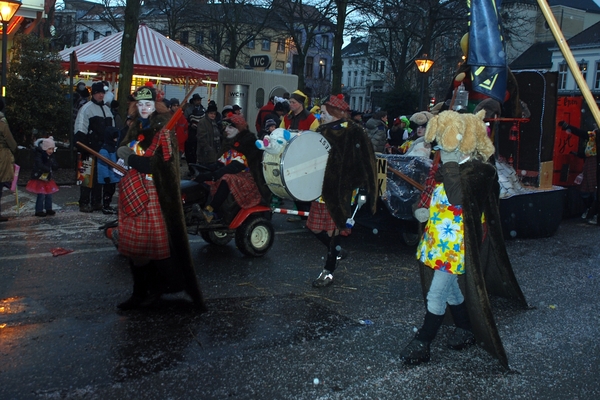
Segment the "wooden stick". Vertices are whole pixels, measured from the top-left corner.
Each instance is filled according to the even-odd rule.
[[[600,111],[592,94],[580,70],[579,66],[574,57],[568,45],[567,41],[563,35],[560,28],[546,0],[536,0],[548,24],[573,76],[592,114],[597,125],[600,126]]]
[[[387,169],[402,179],[409,183],[417,189],[421,191],[424,191],[424,186],[401,172],[389,166],[388,165]]]
[[[120,165],[105,157],[86,145],[78,141],[76,144],[79,147],[93,155],[98,159],[104,162],[113,168],[114,168],[123,174],[127,174],[127,169]]]

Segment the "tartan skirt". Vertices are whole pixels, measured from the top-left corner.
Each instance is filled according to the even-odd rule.
[[[331,216],[327,208],[325,203],[321,203],[314,201],[310,203],[311,205],[308,218],[306,223],[306,227],[311,230],[318,231],[332,231],[337,229],[336,225]]]
[[[169,239],[159,202],[158,195],[153,181],[146,181],[145,185],[149,196],[149,200],[145,208],[139,215],[133,216],[126,215],[122,208],[121,202],[119,202],[119,223],[118,232],[119,236],[118,249],[120,253],[127,257],[142,258],[154,260],[158,260],[165,259],[170,257]]]
[[[226,181],[233,196],[237,204],[242,208],[247,209],[260,204],[262,198],[257,186],[250,172],[242,172],[235,174],[225,174],[221,179]],[[213,182],[207,182],[211,187],[211,195],[215,195],[220,180]]]

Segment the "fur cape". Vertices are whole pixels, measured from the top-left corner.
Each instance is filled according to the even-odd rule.
[[[169,133],[173,156],[166,162],[163,158],[163,147],[159,147],[152,157],[150,162],[153,180],[158,194],[160,206],[167,229],[171,251],[171,255],[166,273],[171,277],[182,282],[176,282],[175,286],[179,283],[185,290],[199,309],[206,310],[194,268],[187,232],[181,197],[180,182],[180,173],[177,140],[173,131]],[[142,128],[140,123],[136,121],[130,127],[122,143],[124,145],[138,139],[139,134],[145,136],[139,145],[145,150],[150,146],[154,138],[170,120],[171,114],[159,114],[155,112],[150,117],[150,127],[146,129]]]
[[[344,119],[327,124],[321,125],[318,130],[328,141],[331,147],[326,166],[323,184],[322,197],[333,220],[339,229],[346,229],[346,219],[352,216],[351,203],[353,189],[362,188],[367,190],[371,214],[376,212],[377,194],[376,183],[377,177],[375,156],[371,142],[363,128],[353,122]]]
[[[465,250],[465,274],[459,276],[459,284],[464,297],[476,342],[493,356],[499,360],[502,366],[508,369],[508,360],[496,327],[488,295],[500,296],[512,300],[520,307],[527,308],[527,303],[514,274],[505,246],[498,206],[499,187],[495,167],[490,164],[475,159],[460,165],[460,180],[463,197],[463,213]],[[425,299],[433,277],[433,269],[419,262],[422,288]],[[485,216],[485,225],[481,223],[482,212]]]
[[[255,143],[257,139],[256,135],[247,129],[241,131],[232,139],[225,139],[223,143],[223,149],[222,153],[224,153],[231,149],[234,149],[244,154],[248,162],[249,169],[263,199],[265,205],[270,205],[272,194],[264,178],[262,163],[263,152],[257,148]]]

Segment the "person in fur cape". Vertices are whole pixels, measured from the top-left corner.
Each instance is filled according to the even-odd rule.
[[[406,364],[418,364],[430,360],[430,346],[444,320],[448,303],[450,313],[456,327],[448,342],[450,348],[459,350],[476,343],[498,359],[504,368],[508,368],[508,360],[495,324],[488,295],[492,294],[510,299],[524,309],[528,306],[513,272],[504,242],[498,208],[499,187],[495,167],[488,161],[495,151],[483,121],[485,110],[481,110],[477,115],[445,111],[432,118],[427,127],[424,139],[429,142],[437,141],[441,154],[442,164],[438,172],[429,210],[429,217],[420,243],[417,250],[423,291],[426,296],[426,315],[422,326],[411,341],[399,354]]]
[[[189,244],[181,200],[179,163],[177,141],[174,132],[163,130],[171,116],[163,101],[157,101],[157,94],[154,88],[145,86],[135,90],[129,112],[134,117],[134,121],[116,153],[130,168],[120,182],[119,204],[118,251],[129,258],[133,280],[133,292],[130,298],[117,306],[123,310],[149,306],[156,302],[163,293],[185,290],[192,299],[197,310],[204,311],[205,307],[194,270]]]
[[[270,204],[271,193],[264,179],[262,167],[262,152],[255,146],[256,135],[249,131],[247,123],[242,115],[232,114],[222,121],[225,139],[223,145],[223,153],[216,162],[207,166],[210,171],[198,174],[194,179],[209,186],[212,197],[200,216],[205,218],[207,223],[211,223],[219,218],[220,209],[231,192],[237,204],[243,208],[249,208],[261,204]]]
[[[312,286],[318,288],[330,286],[333,282],[333,275],[341,249],[339,241],[339,231],[346,228],[346,221],[351,215],[351,204],[354,190],[358,188],[366,188],[370,203],[371,212],[375,213],[377,196],[376,189],[376,166],[373,148],[369,139],[362,127],[346,119],[346,114],[349,110],[348,104],[340,98],[335,96],[331,96],[321,107],[321,124],[318,130],[328,141],[331,147],[325,171],[321,198],[311,203],[309,215],[306,225],[326,247],[328,251],[325,266],[317,279],[313,281]]]

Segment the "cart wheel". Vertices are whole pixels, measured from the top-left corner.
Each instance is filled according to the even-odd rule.
[[[233,235],[225,231],[209,230],[211,231],[201,231],[200,234],[201,236],[207,243],[222,246],[226,245],[233,239]]]
[[[243,254],[254,257],[260,257],[267,253],[274,241],[274,230],[270,221],[264,217],[258,216],[251,216],[236,230],[235,237],[235,241],[238,248]]]
[[[420,240],[421,236],[419,233],[406,232],[402,232],[402,239],[405,244],[410,247],[416,247],[418,244]]]

